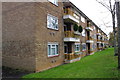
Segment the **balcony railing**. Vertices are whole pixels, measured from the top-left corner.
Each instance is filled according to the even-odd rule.
[[[96,32],[98,33],[96,34],[100,36],[102,34],[100,32]]]
[[[87,26],[86,29],[88,31],[93,31],[93,29],[89,26]]]
[[[74,12],[69,8],[65,8],[64,10],[64,12],[65,10],[64,15],[68,15],[68,14],[72,16],[73,16]]]
[[[104,49],[101,47],[96,48],[99,50],[100,50]]]
[[[79,16],[76,14],[75,14],[74,10],[73,12],[70,8],[66,8],[65,7],[64,12],[65,10],[64,15],[70,15],[77,19],[78,20],[79,20]]]
[[[101,42],[101,40],[99,39],[96,40],[99,42]]]
[[[73,31],[65,31],[64,34],[65,32],[65,37],[66,37],[70,38],[68,37],[77,38],[79,37],[79,35],[75,35]]]
[[[72,60],[80,57],[80,53],[79,55],[77,54],[65,54],[65,59],[70,60]]]
[[[93,40],[93,38],[91,37],[87,37],[87,40]]]
[[[91,50],[93,51],[89,50],[88,51],[89,53],[93,53],[95,51]]]

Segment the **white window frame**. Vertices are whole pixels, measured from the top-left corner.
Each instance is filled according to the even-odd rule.
[[[48,55],[48,57],[54,56],[58,56],[59,54],[59,47],[58,43],[53,43],[49,42],[47,46]],[[52,49],[55,49],[55,54],[52,53]],[[50,46],[50,54],[49,51],[49,47],[48,46]],[[58,45],[58,50],[57,48]],[[54,47],[53,48],[53,46],[54,46]]]
[[[78,21],[80,19],[78,15],[74,13],[73,15]]]
[[[98,38],[97,37],[95,33],[94,35],[94,39]]]
[[[82,15],[81,17],[81,21],[84,23],[85,23],[85,19]]]
[[[92,45],[92,48],[93,50],[96,49],[96,46],[94,42]]]
[[[76,52],[80,52],[80,43],[75,43],[75,46],[74,51]],[[76,49],[79,48],[79,50]]]
[[[48,14],[47,17],[47,28],[57,30],[59,29],[58,24],[58,17],[56,17],[52,15]],[[57,22],[55,24],[58,26],[56,27],[52,25],[50,24],[52,24],[52,20],[51,19],[57,20]],[[50,27],[50,25],[51,25],[51,26]]]
[[[99,41],[101,37],[102,36],[98,36]]]
[[[86,34],[84,33],[86,33],[85,30],[86,29],[83,29],[82,34],[82,35],[84,38]]]
[[[58,0],[47,0],[49,1],[55,5],[58,6]]]
[[[82,43],[82,51],[86,51],[86,49],[83,49],[83,45],[87,46],[86,45],[86,43]],[[85,46],[85,48],[86,48],[86,47]]]

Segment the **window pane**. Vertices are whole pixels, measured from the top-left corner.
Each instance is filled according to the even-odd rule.
[[[80,51],[80,48],[78,44],[77,47],[77,51]]]
[[[58,30],[58,18],[51,15],[48,15],[47,20],[47,27],[49,28]]]
[[[77,47],[77,51],[79,51],[79,47]]]
[[[52,45],[52,48],[55,48],[55,45]]]
[[[86,44],[83,44],[83,46],[82,50],[86,50]]]
[[[58,54],[58,45],[56,45],[56,54]]]
[[[82,35],[83,36],[85,36],[85,30],[83,28]]]
[[[49,44],[48,47],[48,55],[51,55],[51,49]]]
[[[78,45],[75,45],[75,51],[80,51],[80,44],[76,44]]]
[[[85,22],[85,18],[81,16],[81,20],[84,24]]]
[[[59,54],[58,49],[58,44],[54,43],[56,44],[52,43],[49,43],[51,44],[48,44],[48,56],[52,56],[57,55]]]
[[[52,55],[55,55],[55,48],[52,48]]]
[[[55,27],[54,25],[55,29],[58,29],[58,21],[56,17],[55,23]]]

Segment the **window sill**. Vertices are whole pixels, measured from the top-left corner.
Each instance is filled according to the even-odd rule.
[[[49,30],[59,31],[59,29],[55,29],[47,27]]]
[[[52,56],[48,56],[48,58],[58,57],[60,55],[54,55]]]
[[[81,51],[84,52],[86,52],[86,50]]]
[[[75,51],[75,53],[79,53],[81,51]]]

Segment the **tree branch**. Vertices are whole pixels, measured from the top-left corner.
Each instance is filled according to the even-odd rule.
[[[104,3],[97,0],[96,1],[106,8],[111,12],[110,6],[109,6]]]

